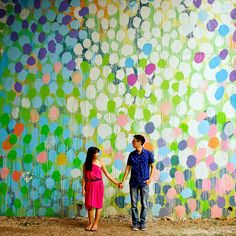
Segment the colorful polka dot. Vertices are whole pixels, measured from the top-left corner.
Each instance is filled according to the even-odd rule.
[[[87,1],[64,0],[52,2],[35,0],[31,3],[22,1],[12,1],[1,5],[0,14],[2,25],[0,51],[1,55],[0,72],[3,83],[0,87],[0,139],[1,151],[0,159],[1,195],[11,203],[6,211],[3,204],[1,213],[21,216],[38,214],[51,216],[61,214],[66,217],[73,217],[77,215],[75,202],[82,200],[81,187],[82,168],[86,158],[86,151],[89,146],[98,146],[109,172],[120,181],[123,177],[123,168],[126,164],[126,158],[133,149],[131,141],[134,134],[140,133],[146,137],[144,148],[154,153],[155,161],[153,183],[153,189],[150,193],[150,206],[154,216],[201,217],[226,217],[227,206],[235,204],[235,186],[234,182],[236,162],[235,153],[235,126],[234,117],[236,106],[236,97],[234,88],[236,79],[234,52],[236,39],[235,23],[236,11],[230,0],[222,2],[211,0],[206,1],[196,0],[183,3],[178,1],[173,5],[163,2],[161,15],[157,4],[142,4],[138,7],[134,0],[129,2],[126,9],[119,1],[115,4],[106,4],[102,1],[95,2]],[[130,201],[124,192],[117,193],[114,186],[104,181],[106,193],[105,200],[115,199],[107,209],[107,214],[117,213],[121,207],[128,213]],[[57,202],[62,200],[70,210],[62,213]],[[15,191],[20,193],[13,199],[7,191]],[[86,215],[86,211],[81,209],[80,213]],[[178,10],[178,17],[174,16]]]

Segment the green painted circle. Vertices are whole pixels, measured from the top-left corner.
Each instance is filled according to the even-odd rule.
[[[49,132],[49,129],[48,125],[43,125],[41,129],[41,134],[47,136]]]
[[[17,141],[17,136],[15,134],[11,134],[10,138],[9,139],[10,144],[15,144]]]
[[[31,154],[26,154],[23,158],[23,162],[28,164],[32,162],[33,158],[33,155]]]
[[[171,157],[171,163],[173,166],[177,166],[179,163],[179,157],[176,155],[175,155]]]
[[[16,150],[12,149],[13,150],[10,150],[7,156],[8,159],[13,161],[14,160],[16,159],[17,155],[17,154]]]
[[[61,175],[59,171],[57,170],[55,170],[52,175],[52,177],[54,180],[55,181],[60,181],[61,177]]]
[[[31,134],[28,134],[24,136],[23,141],[25,144],[29,144],[30,143],[32,138]]]

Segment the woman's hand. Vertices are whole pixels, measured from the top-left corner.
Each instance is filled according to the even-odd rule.
[[[123,182],[119,182],[121,183],[118,183],[118,187],[119,189],[123,189]]]
[[[85,196],[86,194],[86,192],[84,188],[82,191],[82,195]]]

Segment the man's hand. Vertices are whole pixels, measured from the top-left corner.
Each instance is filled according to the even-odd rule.
[[[149,179],[144,182],[148,185],[151,183],[151,179]]]

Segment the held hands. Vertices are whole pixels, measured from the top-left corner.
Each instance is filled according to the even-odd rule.
[[[116,185],[119,189],[123,189],[123,183],[121,182],[117,182]]]
[[[118,187],[119,189],[123,189],[124,186],[122,182],[121,181],[118,185]]]

